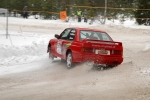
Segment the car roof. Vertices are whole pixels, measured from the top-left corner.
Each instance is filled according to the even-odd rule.
[[[69,27],[77,30],[82,30],[95,31],[104,32],[107,33],[103,30],[100,30],[96,29],[86,28],[74,27]]]

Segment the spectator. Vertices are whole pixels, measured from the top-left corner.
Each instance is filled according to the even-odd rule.
[[[87,23],[87,18],[88,14],[87,16],[87,10],[85,9],[82,15],[84,16],[84,22]]]
[[[78,18],[78,22],[81,22],[82,11],[79,9],[78,8],[77,14]]]
[[[84,22],[87,23],[87,18],[88,17],[84,16]]]
[[[23,11],[23,18],[27,18],[26,19],[28,18],[28,7],[26,6],[24,6]]]

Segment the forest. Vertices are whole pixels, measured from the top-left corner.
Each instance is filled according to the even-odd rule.
[[[53,15],[54,17],[55,15],[58,19],[59,17],[59,12],[61,11],[65,11],[67,12],[67,16],[75,16],[78,9],[82,10],[83,14],[83,16],[85,16],[88,18],[100,16],[103,16],[109,19],[115,19],[119,17],[117,16],[121,16],[122,20],[124,20],[124,18],[136,18],[137,22],[140,24],[145,24],[149,19],[150,21],[150,0],[0,0],[0,8],[5,8],[9,10],[9,12],[12,12],[16,10],[18,11],[15,13],[18,13],[22,15],[22,10],[24,6],[28,6],[28,10],[30,11],[30,15],[37,15],[43,16],[44,19],[51,19]]]

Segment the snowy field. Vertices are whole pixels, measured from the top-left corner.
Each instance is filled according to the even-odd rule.
[[[150,26],[136,25],[135,20],[128,20],[122,23],[116,20],[115,22],[107,21],[106,25],[101,25],[97,22],[95,22],[91,25],[83,22],[79,23],[74,21],[66,22],[59,20],[46,20],[34,19],[31,17],[28,19],[17,18],[9,17],[9,34],[6,40],[6,17],[0,17],[0,100],[150,100]],[[59,58],[58,58],[52,63],[49,61],[47,52],[47,46],[49,39],[54,38],[54,34],[60,34],[66,27],[82,27],[98,29],[105,30],[116,41],[123,42],[124,52],[124,60],[122,64],[117,67],[107,70],[99,71],[91,69],[93,68],[86,64],[78,65],[74,68],[68,70],[64,62],[61,62]]]

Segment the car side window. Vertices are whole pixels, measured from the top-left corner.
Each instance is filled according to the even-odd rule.
[[[61,33],[60,38],[60,39],[64,39],[67,40],[68,38],[69,32],[70,34],[71,29],[66,29]]]

